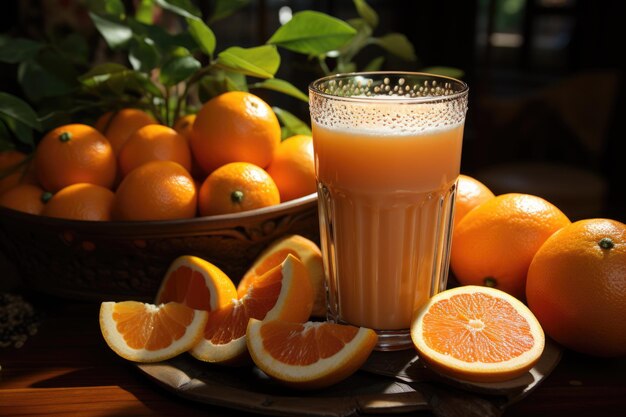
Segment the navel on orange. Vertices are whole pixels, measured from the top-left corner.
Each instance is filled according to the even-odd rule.
[[[230,91],[222,94],[206,102],[197,114],[192,128],[191,141],[192,150],[200,166],[207,174],[225,164],[238,161],[252,163],[262,168],[266,168],[271,161],[274,153],[280,142],[280,125],[276,116],[271,107],[260,98],[247,92],[239,91]]]
[[[289,255],[282,263],[264,274],[253,281],[245,295],[226,306],[209,313],[209,317],[202,340],[189,352],[196,358],[206,362],[230,364],[239,364],[245,361],[247,356],[246,337],[246,329],[250,318],[263,319],[286,319],[296,322],[306,322],[310,316],[313,303],[313,295],[306,267],[295,256]]]
[[[250,319],[246,334],[248,350],[255,364],[269,376],[288,386],[300,389],[315,389],[329,386],[346,378],[358,370],[367,359],[377,343],[377,334],[371,329],[327,322],[316,322],[296,323],[279,320],[261,320]]]
[[[544,243],[534,257],[529,269],[526,290],[528,305],[537,317],[547,334],[566,347],[590,355],[610,357],[626,355],[626,326],[623,319],[626,315],[626,224],[614,220],[597,218],[578,221],[559,230]]]
[[[102,334],[109,347],[120,356],[125,359],[137,362],[155,362],[170,359],[188,350],[197,343],[201,336],[209,314],[205,311],[195,310],[185,305],[173,302],[160,305],[147,304],[134,301],[125,301],[121,302],[102,302],[100,310],[99,320]]]
[[[324,271],[321,250],[314,242],[300,235],[288,235],[275,241],[266,248],[257,258],[242,278],[237,287],[237,291],[240,297],[246,294],[251,283],[255,279],[284,261],[286,257],[290,254],[298,258],[304,265],[307,269],[314,295],[314,303],[312,315],[318,317],[323,317],[326,313],[326,304],[324,282]]]
[[[539,359],[545,346],[545,337],[541,326],[531,311],[522,303],[514,297],[502,291],[493,288],[477,286],[463,286],[446,290],[432,297],[417,313],[411,327],[411,336],[420,357],[431,368],[447,376],[462,380],[478,382],[497,382],[513,379],[527,372]]]
[[[198,310],[212,311],[227,305],[237,298],[237,292],[233,283],[227,275],[215,265],[199,257],[184,254],[173,261],[167,271],[155,298],[155,304],[167,303],[173,301],[181,303]]]

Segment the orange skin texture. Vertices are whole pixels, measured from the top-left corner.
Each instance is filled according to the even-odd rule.
[[[535,256],[529,268],[526,289],[528,305],[539,320],[547,334],[566,347],[589,355],[610,357],[626,355],[626,327],[623,320],[626,315],[626,225],[611,219],[587,219],[573,223],[557,232],[544,243]],[[603,248],[599,243],[604,239],[609,239],[614,246]]]
[[[282,141],[274,155],[274,157],[267,170],[274,180],[280,191],[281,201],[287,201],[308,195],[316,191],[316,186],[314,158],[312,137],[303,135],[296,135]]]
[[[40,215],[43,211],[45,204],[44,199],[44,194],[48,194],[39,186],[31,184],[18,184],[0,195],[0,206],[27,213],[36,215]]]
[[[98,185],[83,183],[78,183],[66,187],[57,192],[48,202],[43,209],[42,215],[52,217],[76,220],[101,221],[110,221],[113,202],[115,194],[109,189]]]
[[[273,180],[265,170],[252,164],[243,162],[234,162],[222,166],[209,175],[201,186],[199,194],[199,210],[201,216],[235,213],[280,204],[279,190]],[[233,193],[240,193],[242,199],[236,202],[233,198]]]
[[[525,299],[526,276],[533,257],[541,245],[555,232],[571,222],[566,215],[553,205],[540,197],[524,194],[511,193],[501,195],[488,200],[468,213],[454,229],[451,254],[451,270],[461,285],[487,285],[495,283],[495,287],[508,293],[521,300]]]
[[[269,165],[280,142],[280,126],[278,120],[271,107],[260,98],[250,93],[238,91],[232,91],[220,95],[206,102],[198,113],[193,125],[191,137],[191,147],[194,155],[200,167],[208,174],[221,166],[231,162],[250,162],[264,169]]]
[[[187,171],[191,171],[191,152],[187,140],[173,129],[163,125],[151,124],[140,128],[131,135],[121,149],[118,158],[119,166],[122,176],[126,176],[130,171],[147,162],[157,160],[166,160],[176,162],[183,166]]]
[[[152,161],[138,167],[129,173],[122,181],[117,189],[113,209],[113,219],[134,221],[147,220],[169,220],[191,218],[195,216],[197,204],[197,196],[195,184],[187,170],[179,164],[171,161]]]
[[[134,132],[138,129],[149,124],[154,124],[159,123],[151,115],[139,109],[128,108],[117,111],[104,113],[96,122],[94,127],[104,135],[110,142],[116,156],[118,155],[123,145]]]
[[[82,124],[71,124],[54,128],[44,136],[38,145],[35,153],[34,162],[38,180],[45,190],[55,192],[69,185],[79,183],[91,183],[112,189],[116,175],[116,159],[110,144],[104,136],[92,127]],[[70,136],[67,140],[62,139]]]
[[[467,213],[476,207],[495,196],[493,192],[485,185],[481,182],[469,176],[461,174],[459,175],[457,192],[455,200],[455,214],[454,221],[455,227]]]

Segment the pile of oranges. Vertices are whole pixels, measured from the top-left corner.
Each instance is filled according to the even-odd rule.
[[[0,153],[0,171],[5,172],[0,185],[0,205],[33,214],[71,219],[101,221],[116,220],[127,221],[170,220],[233,213],[271,206],[315,192],[312,137],[299,135],[281,141],[281,129],[276,115],[268,104],[253,94],[237,91],[223,94],[205,103],[198,114],[181,117],[172,128],[158,123],[151,115],[141,110],[129,108],[103,114],[94,125],[70,124],[58,127],[46,133],[31,157],[14,150]]]

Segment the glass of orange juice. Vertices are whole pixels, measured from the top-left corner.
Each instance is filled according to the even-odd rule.
[[[467,108],[468,86],[459,80],[424,73],[375,72],[341,74],[318,79],[309,86],[310,107],[317,183],[321,242],[326,279],[328,320],[372,328],[379,334],[377,350],[396,350],[412,347],[409,330],[414,311],[447,285],[455,193],[460,167],[464,122]]]

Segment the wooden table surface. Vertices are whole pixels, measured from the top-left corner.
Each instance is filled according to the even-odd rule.
[[[38,334],[30,337],[22,348],[0,348],[0,416],[222,416],[244,416],[243,412],[198,403],[180,398],[151,382],[131,364],[115,355],[107,346],[100,334],[98,319],[99,304],[36,297],[27,299],[44,315]],[[527,397],[505,410],[504,417],[527,416],[586,416],[626,416],[626,358],[612,359],[593,358],[566,350],[560,363],[551,375]]]

